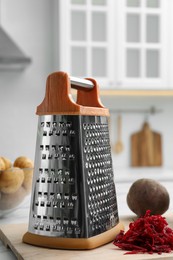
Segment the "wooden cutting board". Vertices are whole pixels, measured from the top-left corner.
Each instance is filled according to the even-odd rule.
[[[125,251],[121,250],[116,247],[111,243],[108,244],[95,249],[89,250],[67,250],[49,249],[37,247],[22,243],[22,239],[23,235],[27,230],[27,224],[11,224],[7,225],[1,226],[0,231],[0,239],[4,242],[5,246],[11,248],[18,260],[33,260],[37,259],[46,260],[53,260],[57,259],[62,260],[105,260],[105,259],[112,260],[140,260],[151,259],[160,260],[164,259],[165,260],[169,260],[173,259],[173,253],[164,253],[160,255],[156,254],[156,253],[152,255],[148,254],[124,255]],[[121,221],[124,225],[126,231],[130,222],[134,220],[134,215],[122,218]],[[173,214],[168,214],[170,215],[166,215],[166,219],[172,229],[173,227]]]
[[[145,122],[142,127],[141,131],[135,133],[131,135],[131,166],[137,167],[146,166],[146,167],[151,166],[161,166],[162,164],[162,138],[161,134],[154,131],[152,131],[151,126],[150,128],[149,123]]]

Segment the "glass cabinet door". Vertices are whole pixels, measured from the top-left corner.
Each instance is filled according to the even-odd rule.
[[[165,71],[166,59],[165,61],[166,54],[165,33],[163,30],[165,24],[165,1],[161,0],[124,0],[124,21],[124,35],[122,36],[122,40],[124,43],[123,55],[124,57],[124,62],[122,66],[122,73],[119,80],[123,82],[122,84],[126,86],[131,86],[139,88],[151,88],[156,87],[160,88],[166,87],[166,76]]]
[[[59,21],[60,27],[58,40],[60,41],[59,64],[60,69],[67,71],[72,75],[78,77],[93,77],[98,81],[101,87],[109,89],[114,88],[139,88],[163,88],[167,85],[168,75],[167,71],[168,45],[168,23],[167,18],[168,0],[74,0],[67,1],[59,1]]]
[[[62,33],[62,37],[66,40],[61,49],[65,50],[65,54],[61,54],[61,64],[60,66],[66,70],[72,75],[76,77],[92,77],[99,81],[100,85],[108,86],[111,78],[111,74],[109,71],[110,55],[109,42],[110,44],[109,29],[109,10],[111,1],[105,0],[73,0],[69,1],[61,1],[60,7],[65,13],[62,15],[60,12],[62,27],[66,28]]]

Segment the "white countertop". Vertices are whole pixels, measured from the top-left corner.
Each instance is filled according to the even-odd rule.
[[[20,207],[19,207],[14,211],[0,218],[0,225],[6,224],[19,223],[27,223],[29,218],[30,197],[31,196],[28,196],[21,205]],[[0,240],[0,259],[5,260],[12,260],[17,259],[11,250],[6,248],[2,243]]]
[[[115,182],[132,182],[140,178],[149,178],[154,179],[160,181],[172,181],[173,183],[173,168],[161,167],[119,167],[115,165],[113,165],[114,172],[115,178]]]
[[[137,179],[142,178],[152,178],[161,182],[167,189],[170,195],[170,200],[170,204],[169,211],[173,212],[173,202],[171,198],[173,198],[173,170],[169,169],[161,168],[123,168],[114,167],[115,179],[118,207],[119,216],[129,215],[133,214],[128,207],[126,201],[126,197],[128,190],[133,182]],[[0,219],[0,225],[6,224],[19,223],[28,223],[29,217],[30,195],[27,198],[18,209],[5,216]],[[0,240],[0,259],[5,260],[11,260],[17,259],[12,252],[3,245]]]

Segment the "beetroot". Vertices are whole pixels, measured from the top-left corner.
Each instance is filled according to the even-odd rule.
[[[173,229],[169,228],[166,219],[160,215],[152,215],[149,209],[144,216],[139,218],[135,221],[129,224],[129,229],[126,233],[122,231],[117,235],[113,243],[116,246],[124,250],[130,251],[124,254],[127,254],[147,253],[151,254],[156,253],[161,254],[162,252],[166,253],[170,253],[173,248]]]

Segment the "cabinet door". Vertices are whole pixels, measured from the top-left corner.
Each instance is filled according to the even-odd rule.
[[[59,15],[54,15],[59,19],[54,23],[59,26],[59,35],[56,28],[55,33],[57,41],[56,49],[59,43],[59,53],[56,53],[57,60],[56,64],[58,69],[67,71],[71,75],[78,77],[92,77],[96,79],[102,88],[110,89],[112,88],[145,89],[149,88],[153,89],[166,88],[168,85],[168,40],[168,10],[170,1],[166,0],[71,0],[67,1],[56,1],[55,9],[59,11]]]
[[[72,75],[76,77],[92,77],[96,79],[101,86],[110,86],[114,79],[110,67],[112,56],[110,45],[112,34],[109,26],[113,15],[109,15],[109,10],[112,10],[112,6],[113,0],[70,0],[68,1],[59,1],[60,31],[59,35],[60,45],[60,55],[59,66],[61,70],[67,71]]]
[[[121,57],[119,57],[120,65],[120,72],[118,76],[118,82],[122,87],[133,88],[165,88],[168,86],[167,63],[167,55],[168,51],[167,44],[167,33],[168,29],[167,14],[167,1],[161,0],[122,0],[120,5],[121,13],[122,29],[119,36],[120,42],[120,53]]]

